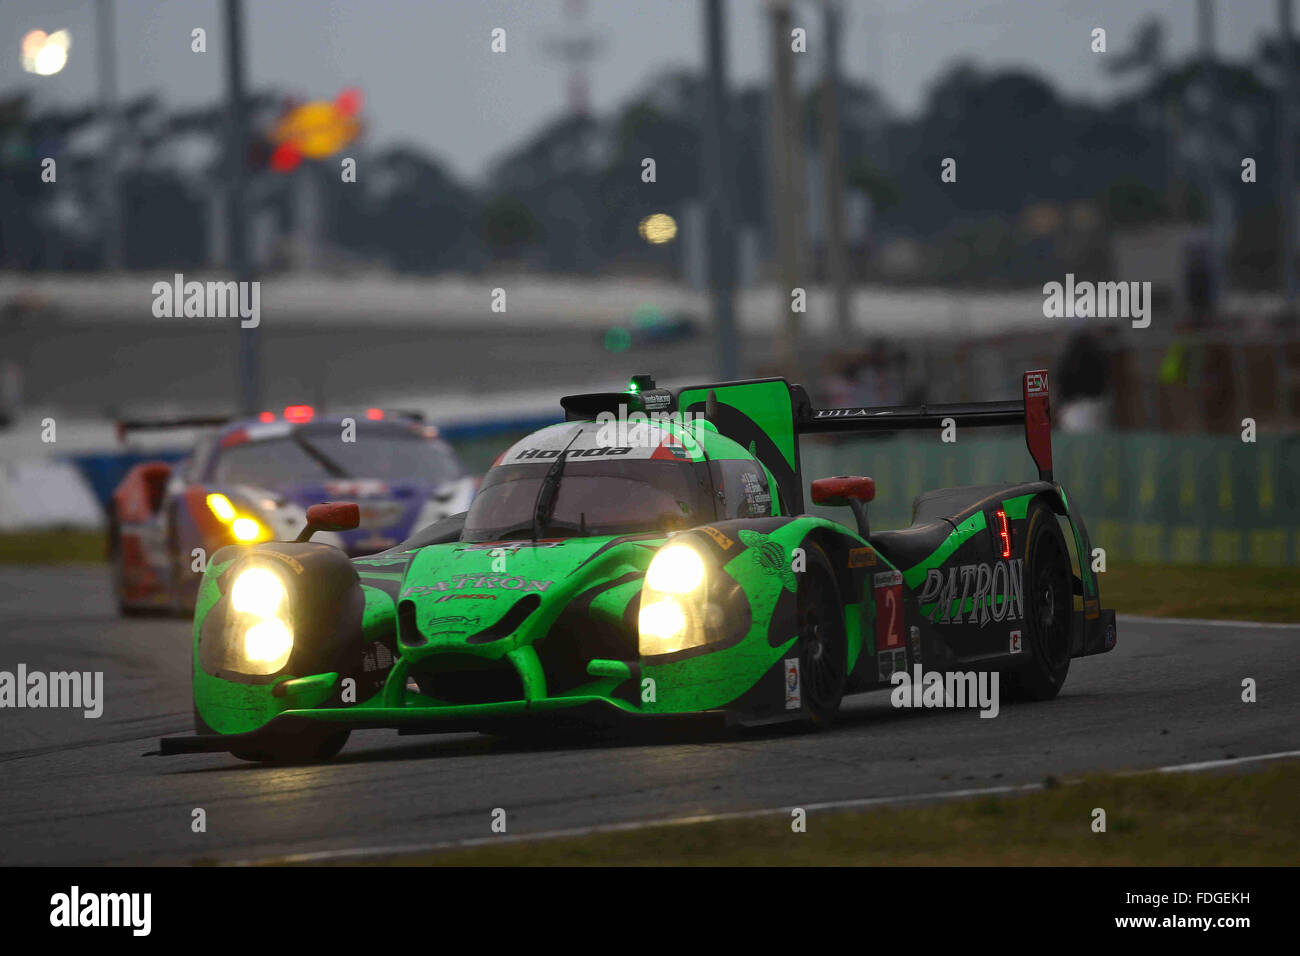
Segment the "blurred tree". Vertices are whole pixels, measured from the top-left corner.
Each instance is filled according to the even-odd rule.
[[[1149,223],[1169,218],[1169,210],[1161,193],[1148,184],[1131,180],[1118,180],[1108,185],[1099,198],[1099,202],[1108,223],[1112,225],[1125,226]]]
[[[498,196],[491,199],[484,205],[482,214],[483,236],[490,252],[498,258],[512,258],[518,256],[523,249],[539,240],[543,233],[536,218],[527,204],[512,196]]]

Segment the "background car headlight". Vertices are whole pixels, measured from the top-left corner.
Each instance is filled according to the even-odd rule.
[[[236,539],[243,542],[251,542],[257,540],[264,535],[264,530],[259,522],[249,517],[238,517],[231,524],[231,530]]]
[[[704,583],[705,569],[703,560],[694,549],[684,544],[674,544],[662,548],[652,560],[646,575],[646,585],[653,590],[668,593],[687,593],[697,590]]]
[[[221,493],[211,493],[206,496],[206,504],[215,517],[229,528],[232,536],[241,543],[252,543],[271,539],[271,535],[268,529],[257,519],[245,514],[240,514],[227,496]]]

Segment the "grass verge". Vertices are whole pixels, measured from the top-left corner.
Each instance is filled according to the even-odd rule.
[[[789,817],[781,816],[646,828],[642,830],[458,849],[385,859],[379,865],[589,865],[722,866],[771,865],[1120,866],[1293,865],[1300,856],[1300,815],[1295,814],[1295,795],[1300,786],[1300,761],[1246,773],[1150,774],[1135,776],[1094,776],[1023,795],[986,797],[933,805],[810,814],[805,833],[793,833]],[[1106,832],[1092,831],[1094,808],[1106,810]]]
[[[106,560],[106,537],[103,531],[71,529],[43,530],[0,533],[0,564],[39,564],[81,562],[102,562]]]
[[[1167,617],[1283,622],[1300,621],[1300,574],[1293,568],[1256,568],[1168,565],[1116,564],[1099,576],[1102,604],[1121,613]]]

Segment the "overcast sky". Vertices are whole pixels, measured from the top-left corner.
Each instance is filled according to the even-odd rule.
[[[564,108],[566,70],[552,57],[552,42],[570,27],[569,0],[245,0],[250,85],[279,88],[306,97],[331,98],[344,85],[363,89],[369,137],[375,145],[407,140],[430,148],[464,178],[477,182],[488,162]],[[919,108],[929,83],[954,59],[965,58],[987,67],[1020,66],[1043,75],[1071,95],[1100,101],[1117,92],[1088,43],[1092,28],[1105,27],[1112,53],[1129,45],[1138,24],[1153,13],[1165,20],[1171,56],[1187,55],[1196,44],[1196,0],[847,0],[843,62],[846,74],[879,85],[892,109],[907,113]],[[176,106],[210,101],[222,91],[223,28],[220,0],[115,0],[122,95],[156,91]],[[600,55],[589,67],[592,107],[607,112],[665,68],[701,64],[702,0],[586,0],[585,28],[602,39]],[[0,0],[0,96],[24,88],[34,92],[37,103],[76,103],[95,95],[95,0]],[[751,83],[767,76],[763,0],[726,0],[729,28],[731,82]],[[1276,23],[1276,0],[1217,0],[1218,47],[1227,57],[1244,57]],[[74,40],[67,69],[48,79],[24,74],[18,62],[21,36],[36,29],[70,29]],[[808,0],[797,5],[795,22],[809,29],[809,69],[814,69],[820,31],[818,5]],[[192,54],[189,35],[196,26],[208,30],[208,53]],[[490,53],[490,31],[499,26],[507,30],[507,53]]]

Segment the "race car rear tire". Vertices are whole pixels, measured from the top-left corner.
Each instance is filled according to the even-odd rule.
[[[847,636],[845,628],[843,606],[832,567],[823,550],[814,543],[805,547],[807,567],[798,577],[797,606],[798,642],[801,694],[809,723],[818,730],[834,723],[843,695],[847,676]]]
[[[1058,694],[1068,674],[1073,610],[1072,569],[1064,535],[1054,513],[1044,502],[1034,501],[1028,510],[1023,584],[1025,600],[1024,639],[1028,657],[1014,676],[1013,687],[1030,700],[1049,700]]]
[[[256,750],[236,750],[231,753],[239,759],[252,762],[283,764],[301,764],[323,762],[335,756],[345,745],[350,735],[350,729],[337,730],[327,725],[302,727],[259,744]]]

